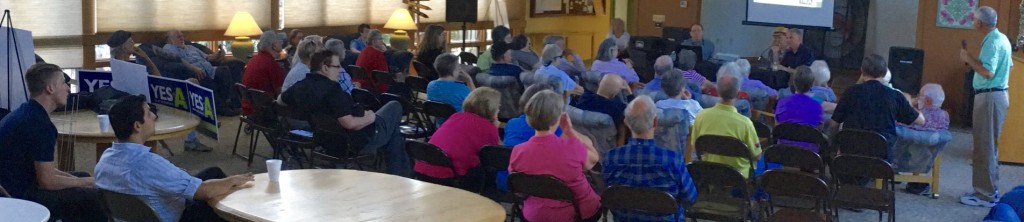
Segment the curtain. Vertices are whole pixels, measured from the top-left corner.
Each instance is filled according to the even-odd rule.
[[[282,0],[282,11],[285,28],[294,28],[328,26],[339,26],[356,25],[364,23],[373,24],[385,24],[395,9],[407,6],[400,0],[347,0],[343,1],[331,0]],[[446,0],[422,1],[422,4],[433,9],[425,12],[430,18],[421,18],[420,23],[439,23],[445,21]],[[477,0],[478,21],[495,21],[492,17],[495,13],[491,6],[497,2],[504,4],[505,0]],[[506,24],[507,22],[508,14],[504,12]],[[503,5],[500,10],[505,11]]]
[[[218,0],[214,1],[202,0],[96,0],[96,20],[98,32],[112,32],[118,30],[125,30],[134,32],[143,31],[157,31],[180,30],[186,31],[199,30],[226,30],[236,11],[246,11],[251,13],[259,26],[265,29],[270,28],[270,0]]]

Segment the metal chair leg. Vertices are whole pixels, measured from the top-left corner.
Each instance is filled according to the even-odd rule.
[[[253,132],[254,136],[252,140],[251,140],[249,152],[247,160],[248,161],[247,166],[251,166],[254,156],[257,143],[259,138],[259,134],[257,132]]]
[[[233,147],[232,154],[233,155],[235,155],[237,152],[238,143],[241,133],[243,126],[246,123],[244,122],[240,121],[236,132],[236,136]]]
[[[160,145],[172,156],[174,156],[175,155],[173,151],[172,151],[164,140],[159,140]]]

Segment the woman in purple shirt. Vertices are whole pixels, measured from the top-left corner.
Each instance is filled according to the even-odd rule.
[[[776,119],[778,123],[797,123],[817,127],[823,123],[821,101],[813,98],[807,95],[815,79],[812,72],[808,66],[802,66],[797,69],[797,74],[793,77],[792,82],[793,87],[796,92],[793,96],[786,97],[778,101],[775,111]]]

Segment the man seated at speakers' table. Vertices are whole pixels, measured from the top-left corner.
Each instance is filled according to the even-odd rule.
[[[893,148],[893,163],[898,172],[928,173],[934,163],[934,159],[945,147],[952,137],[948,130],[949,124],[949,114],[940,108],[946,96],[941,86],[937,84],[931,83],[923,86],[916,101],[916,105],[926,120],[923,125],[913,125],[899,124],[896,128],[897,140]],[[913,193],[920,193],[928,188],[928,183],[909,183],[907,189]]]
[[[789,49],[788,50],[783,57],[779,65],[773,65],[773,69],[784,71],[791,74],[796,74],[796,68],[800,66],[810,66],[815,58],[814,52],[809,48],[803,44],[803,30],[794,28],[788,30],[787,37]]]
[[[680,45],[689,46],[697,46],[701,47],[702,55],[700,55],[703,61],[710,61],[715,54],[715,46],[713,42],[704,39],[703,32],[704,27],[700,24],[693,24],[690,28],[690,32],[691,38],[683,41]]]

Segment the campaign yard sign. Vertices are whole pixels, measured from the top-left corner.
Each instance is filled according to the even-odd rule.
[[[154,76],[149,76],[148,81],[148,87],[150,91],[151,98],[150,98],[153,103],[165,105],[184,111],[189,111],[188,88],[188,82],[164,77]]]
[[[78,70],[78,82],[79,92],[93,92],[101,87],[110,86],[112,79],[112,73],[108,71],[88,70]]]
[[[188,82],[187,86],[188,88],[188,103],[190,112],[200,118],[200,123],[197,129],[202,133],[218,141],[218,134],[217,117],[214,103],[214,95],[213,91],[194,83]]]

